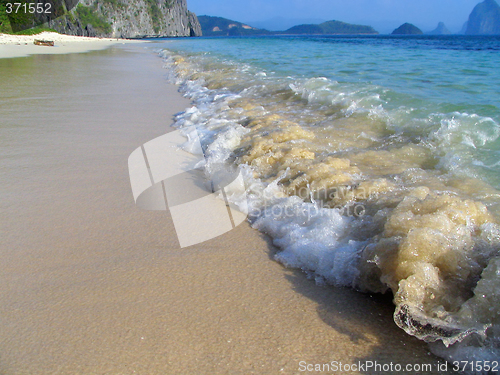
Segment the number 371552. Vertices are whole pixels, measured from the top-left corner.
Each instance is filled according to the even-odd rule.
[[[50,14],[52,10],[52,3],[44,3],[46,4],[40,3],[35,4],[33,3],[6,3],[6,14],[13,14],[22,13],[26,14],[29,13],[33,14],[37,13],[38,14]]]

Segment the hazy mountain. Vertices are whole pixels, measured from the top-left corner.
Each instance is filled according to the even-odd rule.
[[[262,21],[248,22],[248,24],[256,28],[265,29],[273,31],[279,31],[286,30],[294,26],[304,24],[319,24],[326,21],[323,19],[315,19],[311,18],[297,19],[289,19],[281,17],[275,17],[270,19]]]
[[[271,33],[267,30],[255,28],[249,25],[236,21],[220,17],[207,16],[203,15],[198,17],[201,27],[203,36],[231,36],[254,35],[266,35]]]
[[[424,33],[417,27],[412,24],[409,23],[405,23],[396,29],[392,32],[392,35],[419,35]]]
[[[427,34],[432,35],[448,35],[452,34],[450,30],[447,28],[443,22],[439,22],[437,27],[433,30],[427,33]]]
[[[485,0],[474,8],[469,17],[466,33],[468,35],[500,35],[500,7],[495,0]]]
[[[297,25],[292,27],[287,30],[282,32],[282,33],[289,34],[324,34],[323,30],[319,25],[313,24],[303,24],[301,25]]]
[[[271,31],[264,29],[258,29],[247,24],[232,20],[220,17],[204,16],[199,16],[198,19],[201,25],[203,36],[229,36],[252,35],[293,34],[378,34],[378,32],[369,26],[357,25],[350,24],[338,21],[329,21],[318,24],[305,24],[294,26],[285,31]]]
[[[359,34],[377,34],[379,33],[370,26],[358,25],[350,24],[339,21],[332,20],[318,24],[308,24],[298,25],[280,33],[285,34],[344,34],[348,35]]]

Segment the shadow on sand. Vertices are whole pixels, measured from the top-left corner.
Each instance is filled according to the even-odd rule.
[[[303,295],[317,304],[317,312],[320,318],[331,328],[342,335],[354,345],[365,345],[371,348],[370,353],[364,357],[356,358],[353,364],[393,365],[393,371],[379,371],[380,367],[362,368],[358,372],[363,374],[414,373],[453,374],[448,364],[448,372],[438,367],[446,364],[445,360],[435,356],[429,351],[427,344],[407,334],[397,326],[393,320],[394,307],[391,294],[373,294],[361,293],[353,289],[328,285],[320,286],[303,271],[296,269],[292,270],[288,269],[284,276],[293,287],[295,291]],[[268,246],[268,257],[273,260],[279,249],[274,246],[271,238],[261,233]],[[432,371],[405,371],[406,366],[410,365],[412,370],[423,364],[432,366]],[[397,363],[402,366],[402,371],[395,371]]]

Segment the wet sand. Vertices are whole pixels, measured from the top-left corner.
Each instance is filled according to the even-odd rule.
[[[301,374],[300,362],[325,364],[335,361],[352,364],[361,361],[376,361],[380,364],[432,364],[434,373],[439,359],[429,354],[426,345],[408,336],[393,323],[390,298],[361,294],[351,290],[318,286],[299,271],[286,269],[272,259],[275,250],[265,237],[245,224],[222,236],[198,245],[180,250],[169,212],[141,211],[134,204],[129,181],[127,160],[130,153],[145,142],[167,132],[173,114],[190,105],[177,92],[177,88],[166,83],[160,59],[144,48],[147,44],[135,44],[82,54],[60,55],[36,55],[25,58],[0,59],[0,127],[1,137],[0,180],[1,206],[0,231],[0,374]],[[375,373],[366,369],[357,373]]]

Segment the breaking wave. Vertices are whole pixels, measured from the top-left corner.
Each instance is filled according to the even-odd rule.
[[[394,322],[406,332],[430,343],[435,353],[449,360],[498,360],[500,356],[500,228],[498,221],[500,209],[498,152],[493,146],[500,136],[500,126],[493,118],[456,110],[447,113],[444,106],[410,107],[395,99],[400,94],[375,84],[339,82],[323,77],[306,78],[281,75],[247,64],[215,58],[209,55],[165,50],[161,53],[170,78],[193,103],[192,107],[176,116],[176,128],[197,127],[206,158],[205,171],[209,178],[224,164],[236,164],[245,178],[247,191],[227,191],[228,198],[236,205],[244,206],[253,227],[269,235],[280,250],[275,259],[287,266],[302,269],[321,283],[352,287],[361,291],[393,294],[395,307]]]

